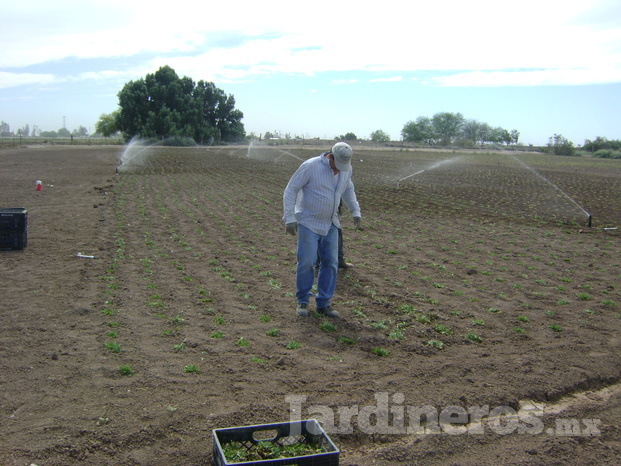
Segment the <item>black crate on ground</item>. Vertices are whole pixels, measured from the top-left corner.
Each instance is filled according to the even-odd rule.
[[[28,228],[27,209],[21,208],[0,208],[0,250],[17,250],[22,249],[27,246],[28,236]]]
[[[213,464],[217,466],[235,465],[240,466],[254,465],[269,466],[291,465],[306,466],[338,466],[340,452],[316,420],[304,420],[300,421],[217,429],[213,430]],[[293,457],[247,461],[227,462],[224,453],[223,447],[230,442],[238,442],[247,452],[261,441],[266,441],[282,447],[299,443],[311,444],[321,448],[321,453]]]
[[[27,210],[24,208],[0,208],[0,232],[17,231],[25,231],[27,228]]]
[[[0,250],[20,250],[27,246],[27,237],[26,233],[8,232],[0,232]]]

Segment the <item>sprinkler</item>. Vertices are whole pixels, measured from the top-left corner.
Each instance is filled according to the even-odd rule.
[[[568,199],[587,215],[588,221],[587,223],[589,228],[591,227],[592,223],[592,215],[588,212],[576,201],[566,193],[559,187],[553,183],[544,176],[524,162],[515,156],[511,155],[512,158],[517,161],[525,167],[531,171],[539,177],[557,190],[564,196]]]

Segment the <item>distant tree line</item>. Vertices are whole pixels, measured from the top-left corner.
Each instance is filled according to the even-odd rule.
[[[188,77],[180,78],[170,66],[163,66],[156,72],[138,80],[127,82],[119,93],[119,107],[117,111],[101,115],[95,128],[106,137],[120,130],[126,142],[135,137],[153,140],[174,139],[181,140],[188,137],[198,144],[207,144],[225,142],[237,142],[245,139],[245,131],[242,123],[243,113],[235,108],[235,98],[231,95],[227,95],[212,83],[200,80],[196,83]]]
[[[597,137],[594,141],[586,140],[583,149],[593,153],[593,157],[604,158],[621,159],[621,140],[608,140],[603,137]]]
[[[67,138],[72,136],[79,137],[88,137],[88,129],[82,126],[70,132],[67,128],[61,128],[57,131],[43,131],[33,124],[32,130],[28,124],[23,127],[16,130],[17,131],[12,131],[9,124],[1,120],[0,125],[0,137],[13,137],[17,136],[26,137],[41,137],[50,138],[63,137]]]
[[[494,127],[482,122],[472,119],[466,119],[461,113],[439,112],[430,117],[420,115],[416,120],[407,122],[401,132],[404,142],[423,143],[433,146],[446,146],[454,144],[464,147],[491,143],[496,144],[517,144],[519,137],[519,133],[516,129],[509,131],[500,127]]]

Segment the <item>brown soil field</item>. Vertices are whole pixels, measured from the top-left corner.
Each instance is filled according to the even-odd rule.
[[[0,465],[193,465],[212,464],[212,429],[289,421],[295,418],[319,420],[340,450],[341,465],[460,464],[618,464],[621,454],[621,243],[621,161],[518,153],[463,153],[354,148],[354,178],[365,229],[357,232],[347,211],[342,215],[346,257],[356,267],[341,271],[333,304],[342,319],[295,316],[295,238],[285,235],[281,218],[283,188],[299,164],[322,148],[295,147],[127,148],[130,158],[116,171],[125,147],[58,146],[24,147],[0,151],[0,208],[25,207],[28,211],[28,246],[22,250],[0,251]],[[413,416],[423,406],[431,415]]]

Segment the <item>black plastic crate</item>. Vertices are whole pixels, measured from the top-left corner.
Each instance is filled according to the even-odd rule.
[[[213,464],[217,466],[225,466],[229,465],[244,466],[250,465],[265,466],[293,465],[304,466],[338,466],[340,452],[316,420],[303,420],[301,421],[218,429],[213,430]],[[266,441],[282,447],[299,443],[305,443],[319,446],[323,452],[309,455],[283,458],[233,462],[227,462],[224,453],[223,446],[231,442],[238,442],[247,452],[261,441]]]
[[[27,245],[27,232],[0,232],[0,250],[19,250],[24,249]]]
[[[5,233],[11,231],[16,231],[23,232],[27,230],[27,210],[24,208],[0,208],[0,232]]]

